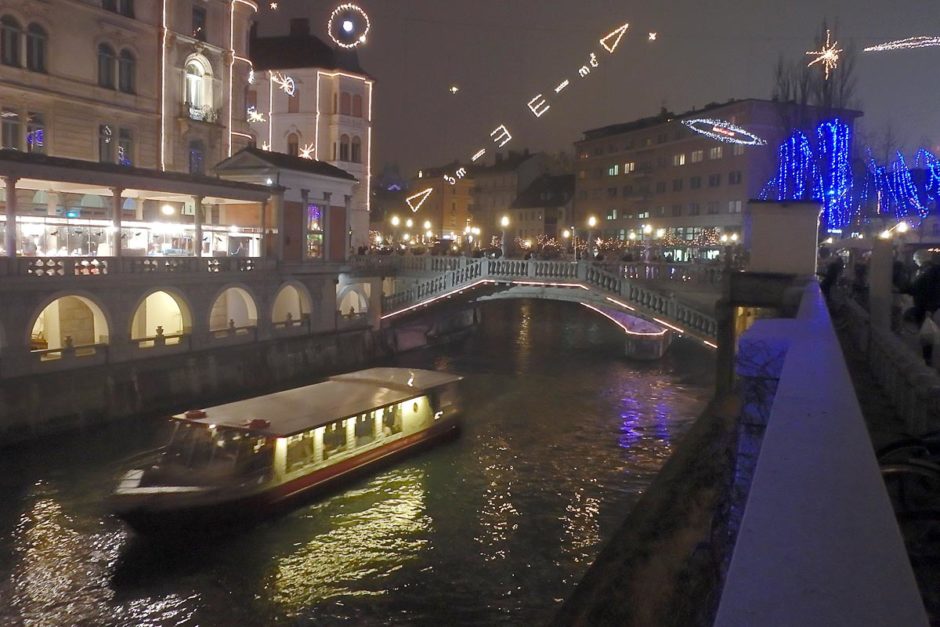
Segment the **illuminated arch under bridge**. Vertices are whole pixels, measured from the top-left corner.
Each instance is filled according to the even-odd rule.
[[[450,262],[442,257],[438,275],[383,298],[383,322],[432,305],[446,299],[470,293],[477,288],[497,285],[503,289],[478,298],[482,300],[501,298],[538,298],[576,302],[586,305],[620,324],[626,332],[659,333],[667,329],[677,334],[693,338],[712,348],[716,348],[717,324],[715,318],[685,305],[672,296],[644,286],[624,276],[625,272],[614,273],[604,268],[585,262],[497,259],[478,259],[465,264]]]

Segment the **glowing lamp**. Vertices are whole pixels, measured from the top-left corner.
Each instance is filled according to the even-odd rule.
[[[656,234],[655,234],[657,238],[661,238],[665,236],[665,229],[661,228],[656,230]]]
[[[588,219],[588,225],[590,228],[594,228],[596,226],[597,222],[597,221],[596,217],[592,216]]]
[[[432,226],[431,222],[429,221],[425,221],[423,227],[424,225],[425,230],[430,230]]]
[[[170,216],[174,214],[175,212],[175,208],[168,204],[166,204],[161,207],[161,213],[166,216]]]
[[[500,221],[501,226],[505,229],[506,228],[510,225],[510,220],[508,216],[503,216]]]
[[[391,219],[391,223],[393,227],[398,227],[400,223],[400,218],[397,216],[393,216]]]
[[[342,25],[343,30],[347,33],[351,33],[354,27],[353,21],[349,20],[345,20]]]
[[[413,224],[413,220],[409,218],[409,219],[406,220],[405,224],[408,229],[412,228],[414,223]]]
[[[571,236],[571,231],[567,229],[565,229],[562,234],[562,237],[566,239],[570,238]]]
[[[906,222],[900,222],[896,227],[898,232],[903,234],[904,233],[908,232],[910,228],[909,224]]]
[[[644,225],[643,228],[643,233],[648,235],[652,233],[653,229],[652,225]]]

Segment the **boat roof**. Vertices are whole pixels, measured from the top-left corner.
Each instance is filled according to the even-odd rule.
[[[461,380],[461,377],[447,373],[420,369],[384,367],[363,370],[334,376],[320,383],[207,408],[196,418],[191,413],[174,415],[174,419],[193,424],[211,425],[249,430],[260,435],[285,437],[328,424],[333,421],[367,412],[425,394],[429,390]],[[262,428],[248,427],[252,420],[269,421]]]

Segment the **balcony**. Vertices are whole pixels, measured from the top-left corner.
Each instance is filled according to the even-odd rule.
[[[219,124],[222,116],[222,110],[219,108],[215,108],[209,105],[197,105],[187,102],[181,103],[180,117],[191,120],[211,124]]]

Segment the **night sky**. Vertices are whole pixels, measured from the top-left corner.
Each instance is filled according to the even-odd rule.
[[[866,113],[860,128],[865,141],[881,146],[888,126],[899,145],[909,151],[922,145],[940,152],[939,48],[862,54],[863,47],[916,35],[940,35],[940,0],[754,0],[659,0],[644,2],[603,0],[361,0],[373,23],[368,43],[360,49],[361,64],[377,81],[375,91],[373,171],[378,174],[386,163],[398,163],[404,175],[419,167],[442,164],[455,159],[468,160],[477,149],[491,146],[489,132],[504,122],[515,137],[506,148],[571,152],[583,130],[657,114],[663,106],[677,113],[732,98],[770,98],[773,86],[773,70],[780,53],[789,59],[804,58],[825,18],[837,24],[840,47],[853,41],[857,48],[855,105]],[[312,32],[325,40],[328,15],[341,1],[279,0],[276,12],[261,0],[259,35],[287,34],[289,17],[309,17]],[[577,70],[599,46],[598,39],[626,21],[631,27],[615,54],[599,56],[600,65],[589,78],[578,79]],[[573,83],[543,117],[537,120],[525,106],[536,93],[550,94],[565,77]],[[659,34],[656,42],[647,41],[651,30]],[[447,90],[452,84],[461,88],[455,96]]]

